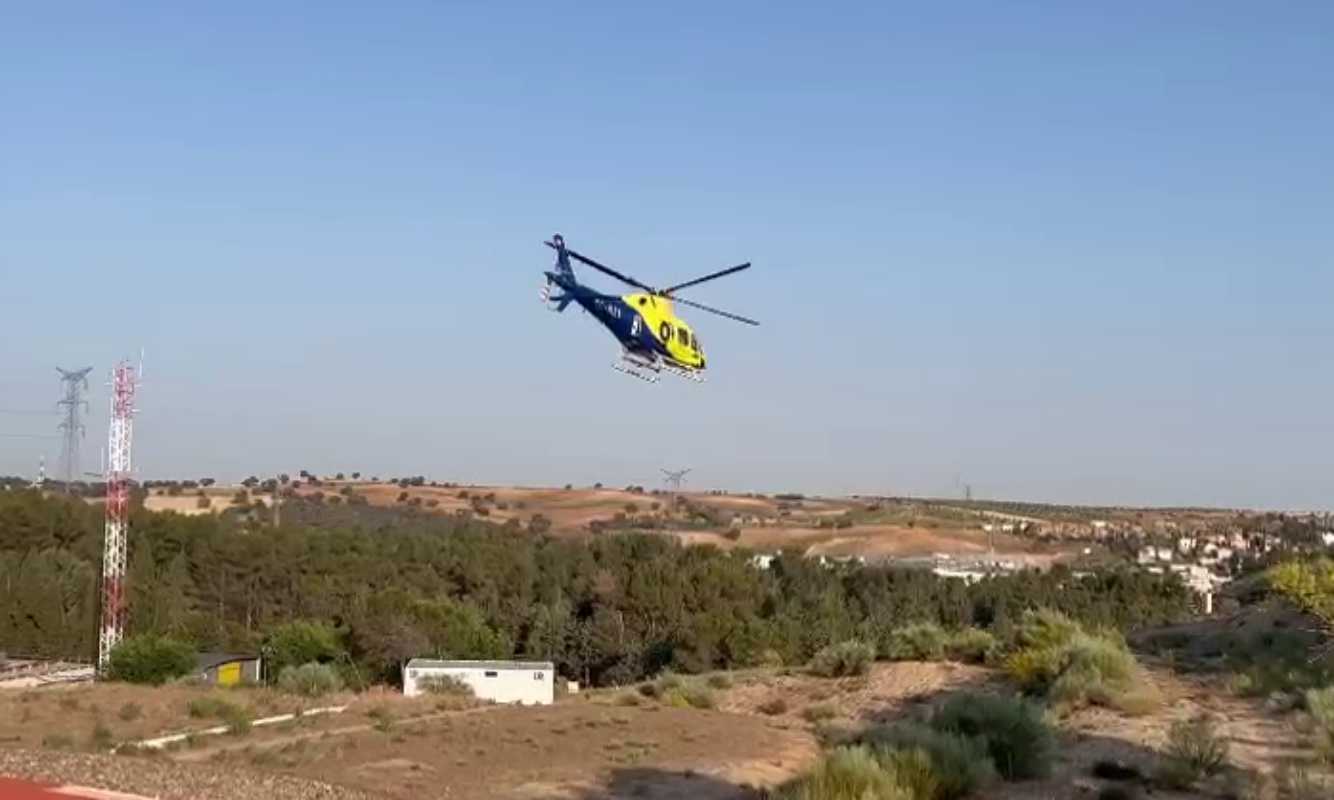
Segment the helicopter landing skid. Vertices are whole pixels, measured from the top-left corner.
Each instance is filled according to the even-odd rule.
[[[627,353],[622,356],[621,362],[612,364],[613,369],[651,383],[657,383],[662,371],[701,384],[705,378],[696,370],[688,370],[657,359],[651,360]]]
[[[642,371],[634,365],[630,363],[612,363],[612,368],[622,373],[649,383],[657,383],[659,380],[659,375],[655,373],[647,373]]]

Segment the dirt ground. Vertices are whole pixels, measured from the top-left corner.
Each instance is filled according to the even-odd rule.
[[[618,785],[631,796],[655,798],[734,798],[743,787],[775,784],[811,763],[818,753],[814,740],[797,726],[778,721],[705,710],[668,708],[650,704],[632,707],[577,700],[541,708],[491,707],[333,733],[295,734],[282,741],[216,752],[199,751],[190,758],[286,772],[395,798],[437,797],[464,800],[491,798],[592,798]]]
[[[796,671],[755,670],[693,679],[713,686],[717,710],[669,708],[643,698],[634,689],[592,691],[543,708],[480,706],[461,708],[429,698],[409,700],[389,691],[363,695],[343,714],[251,731],[247,735],[208,737],[148,760],[116,756],[115,764],[150,763],[178,786],[188,786],[195,767],[212,782],[229,773],[241,782],[263,781],[263,775],[309,779],[393,800],[424,797],[478,800],[646,798],[662,800],[754,800],[766,789],[800,774],[817,759],[819,730],[928,716],[932,707],[957,690],[1004,690],[1005,683],[993,670],[968,665],[906,662],[875,665],[868,676],[827,681]],[[1056,768],[1049,779],[993,787],[979,796],[985,800],[1092,797],[1108,784],[1091,776],[1096,761],[1116,761],[1151,776],[1172,721],[1212,714],[1229,744],[1233,770],[1194,793],[1153,792],[1153,796],[1178,800],[1226,797],[1244,783],[1243,771],[1274,772],[1286,764],[1313,764],[1299,712],[1277,712],[1259,701],[1230,696],[1217,682],[1179,676],[1159,666],[1146,673],[1166,698],[1159,710],[1134,718],[1100,709],[1085,709],[1060,721]],[[89,749],[92,728],[100,719],[123,737],[141,737],[213,723],[189,718],[186,705],[208,690],[174,686],[159,688],[104,685],[0,693],[0,756],[13,753],[27,775],[42,775],[42,754],[64,759],[44,737],[61,732],[75,740],[64,748]],[[284,700],[262,690],[230,690],[221,695],[244,700],[258,711],[279,711]],[[132,703],[142,710],[134,721],[120,720],[118,709]],[[133,774],[118,767],[107,775]]]
[[[429,698],[404,698],[401,693],[382,690],[359,694],[344,693],[310,701],[268,689],[252,688],[219,689],[181,684],[153,687],[114,683],[83,683],[34,689],[0,691],[0,746],[80,750],[107,750],[124,743],[170,734],[202,730],[222,724],[216,717],[192,717],[189,712],[191,701],[213,696],[248,710],[253,718],[272,716],[315,707],[349,705],[347,715],[362,715],[373,709],[384,709],[394,716],[402,717],[433,712],[436,701]],[[332,723],[324,717],[312,717],[302,724],[324,727]]]

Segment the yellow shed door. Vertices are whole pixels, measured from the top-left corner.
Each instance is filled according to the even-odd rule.
[[[217,683],[222,686],[233,686],[240,683],[241,675],[241,662],[233,662],[219,666]]]

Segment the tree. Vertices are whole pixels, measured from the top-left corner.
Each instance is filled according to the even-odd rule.
[[[1334,559],[1321,557],[1307,560],[1293,560],[1285,562],[1271,569],[1268,574],[1269,583],[1276,591],[1303,611],[1317,617],[1329,633],[1334,633]]]
[[[187,644],[165,637],[147,635],[126,638],[111,651],[109,662],[109,678],[126,682],[157,685],[189,673],[194,667],[193,649]]]
[[[264,644],[268,665],[268,674],[275,679],[284,667],[301,665],[309,663],[324,663],[335,660],[345,653],[338,632],[327,623],[310,621],[295,621],[278,626],[270,633]]]

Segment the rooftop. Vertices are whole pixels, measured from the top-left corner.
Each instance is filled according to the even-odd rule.
[[[530,670],[539,669],[554,671],[554,664],[550,662],[528,661],[455,660],[441,660],[420,658],[410,659],[406,666],[411,669],[430,668],[438,668],[508,670]]]

